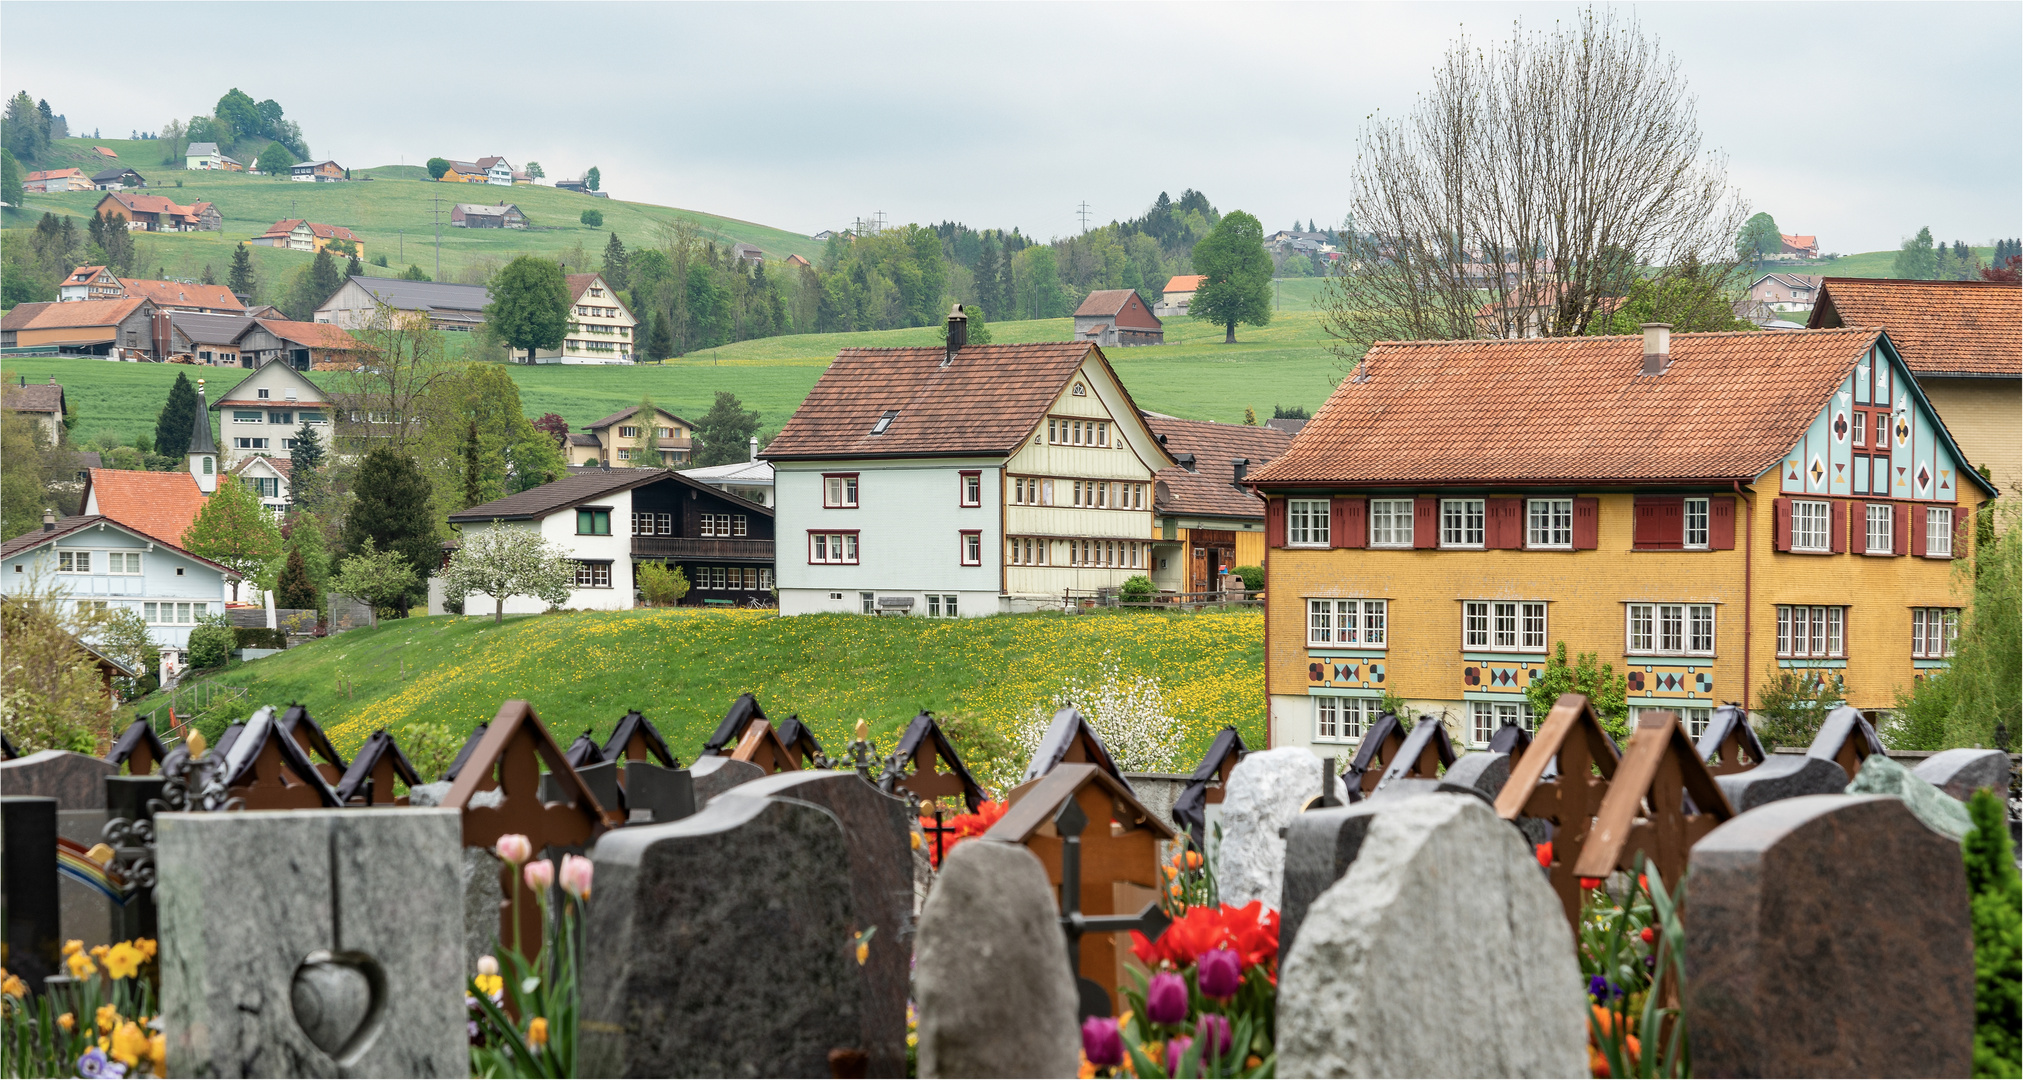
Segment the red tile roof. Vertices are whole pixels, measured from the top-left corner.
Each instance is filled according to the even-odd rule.
[[[1671,366],[1660,376],[1642,376],[1642,336],[1392,342],[1374,344],[1353,376],[1344,380],[1283,455],[1251,476],[1268,488],[1313,483],[1374,485],[1688,481],[1751,481],[1778,463],[1881,334],[1876,327],[1832,330],[1671,334]]]
[[[6,329],[57,329],[75,327],[96,327],[116,325],[132,314],[138,308],[150,302],[144,297],[123,297],[114,299],[86,300],[49,304],[42,308],[25,323],[7,326]]]
[[[1159,513],[1263,519],[1265,511],[1264,502],[1248,490],[1235,486],[1233,461],[1246,458],[1251,473],[1288,450],[1294,440],[1290,434],[1269,427],[1206,422],[1147,415],[1146,422],[1156,436],[1162,438],[1169,455],[1194,454],[1194,472],[1178,465],[1156,472],[1155,509]]]
[[[314,236],[326,239],[344,240],[356,242],[358,238],[348,228],[312,222],[307,222]],[[297,227],[305,223],[303,219],[285,219],[277,222],[261,235],[260,239],[286,237]]]
[[[159,306],[194,306],[237,314],[243,312],[245,307],[225,285],[187,284],[169,281],[120,278],[120,283],[129,297],[142,296],[154,301]]]
[[[4,317],[0,317],[0,331],[14,331],[27,328],[47,308],[56,306],[57,302],[24,302],[9,310]]]
[[[1808,325],[1819,329],[1845,325],[1882,326],[1913,372],[1920,375],[1970,375],[2023,376],[2023,286],[2010,282],[1898,280],[1825,277]]]
[[[102,469],[91,469],[87,475],[83,505],[89,506],[92,495],[97,496],[97,513],[160,540],[178,545],[204,505],[205,497],[193,477],[187,471],[166,472]]]
[[[309,323],[267,318],[257,318],[257,323],[278,337],[310,348],[340,351],[356,350],[362,347],[356,338],[345,329],[331,324]]]
[[[67,168],[67,169],[35,171],[29,173],[24,182],[35,182],[72,176],[85,176],[79,168]]]
[[[100,275],[105,269],[104,265],[78,266],[66,280],[66,284],[81,284],[90,283]]]
[[[1201,282],[1205,279],[1205,275],[1180,275],[1171,277],[1161,292],[1166,293],[1191,293],[1198,290]]]
[[[1090,355],[1103,356],[1090,341],[976,345],[963,348],[948,365],[944,347],[842,350],[780,433],[762,452],[762,459],[917,456],[1008,455],[1034,430],[1071,376]],[[887,410],[897,414],[884,434],[870,434]]]

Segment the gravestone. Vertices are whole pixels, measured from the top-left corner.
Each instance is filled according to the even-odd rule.
[[[10,797],[51,797],[65,810],[103,809],[105,803],[104,778],[118,774],[120,767],[103,759],[63,750],[44,750],[0,763],[0,790]]]
[[[338,808],[342,805],[321,769],[300,746],[312,729],[303,714],[290,734],[271,705],[260,709],[228,739],[222,738],[214,753],[223,759],[223,781],[232,797],[240,799],[247,810]]]
[[[1830,758],[1801,754],[1775,753],[1761,764],[1746,770],[1717,775],[1716,781],[1734,809],[1740,813],[1780,800],[1809,795],[1840,793],[1850,780],[1839,764]]]
[[[319,811],[160,814],[156,819],[162,1013],[172,1076],[466,1076],[469,1066],[459,894],[459,815],[442,809],[391,808],[375,812]]]
[[[865,962],[856,965],[864,983],[859,1013],[862,1029],[861,1047],[868,1053],[870,1076],[900,1076],[905,1070],[906,1007],[914,937],[911,825],[906,802],[880,790],[852,771],[809,770],[777,774],[747,783],[734,791],[732,798],[776,797],[806,801],[834,813],[842,829],[855,920],[852,935],[870,934]]]
[[[115,927],[124,926],[124,896],[120,884],[105,873],[103,867],[85,859],[83,854],[101,841],[106,820],[106,785],[119,771],[119,766],[103,759],[67,751],[45,750],[0,764],[0,792],[10,797],[48,797],[56,800],[56,829],[61,855],[52,855],[56,869],[56,888],[65,934],[89,947],[115,942]]]
[[[166,756],[167,750],[147,719],[135,719],[115,742],[107,758],[115,766],[125,765],[130,775],[142,777],[153,772]]]
[[[1493,804],[1510,777],[1511,769],[1511,754],[1494,751],[1475,751],[1460,755],[1441,777],[1441,789],[1450,791],[1464,789],[1476,792]]]
[[[1354,802],[1373,792],[1382,778],[1385,769],[1402,749],[1406,735],[1404,726],[1395,714],[1386,712],[1373,721],[1358,744],[1357,751],[1343,775],[1349,801]]]
[[[689,770],[692,782],[694,803],[698,809],[706,806],[713,798],[741,784],[766,776],[765,770],[749,762],[736,760],[726,756],[705,756],[697,759]]]
[[[695,791],[690,771],[686,769],[669,768],[642,761],[632,761],[624,766],[625,799],[631,824],[666,823],[687,817],[697,810]]]
[[[2011,765],[2008,753],[1999,750],[1976,748],[1960,748],[1940,752],[1929,757],[1912,770],[1917,777],[1939,788],[1948,795],[1964,802],[1977,790],[1987,788],[2006,800],[2010,784]]]
[[[575,766],[573,770],[577,778],[593,795],[602,809],[605,824],[611,826],[624,824],[627,819],[624,796],[619,783],[619,763],[613,760],[602,760],[592,764]],[[542,776],[539,791],[543,802],[566,802],[567,777],[551,772]]]
[[[1967,1076],[1972,1071],[1975,972],[1966,880],[1959,845],[1924,826],[1897,798],[1815,794],[1784,800],[1739,815],[1694,846],[1686,887],[1685,998],[1694,1071],[1703,1076]]]
[[[596,894],[585,921],[583,963],[582,1007],[579,1073],[590,1076],[826,1076],[835,1060],[862,1062],[860,1006],[862,979],[852,954],[852,891],[843,831],[835,814],[811,803],[783,798],[726,797],[679,822],[610,831],[595,846]]]
[[[1321,762],[1314,754],[1301,747],[1281,747],[1247,754],[1232,770],[1221,806],[1222,840],[1215,854],[1217,879],[1222,902],[1239,906],[1258,899],[1269,905],[1279,903],[1286,846],[1280,832],[1297,816],[1308,799],[1321,794]]]
[[[890,785],[908,791],[923,802],[959,798],[965,810],[974,813],[989,796],[966,767],[931,713],[923,711],[913,719],[895,747],[894,756],[905,763],[907,772],[890,780]]]
[[[1606,878],[1615,871],[1635,872],[1648,857],[1664,887],[1673,887],[1682,878],[1692,844],[1735,815],[1676,714],[1667,710],[1642,710],[1632,737],[1597,812],[1593,829],[1576,862],[1575,873],[1584,878]]]
[[[5,898],[5,939],[8,971],[22,977],[32,990],[42,990],[46,977],[62,973],[61,948],[64,940],[57,866],[57,800],[47,796],[10,796],[0,798],[0,893]]]
[[[1570,693],[1560,696],[1494,802],[1498,816],[1521,827],[1537,828],[1537,822],[1551,827],[1548,872],[1568,926],[1578,926],[1583,894],[1575,868],[1619,761],[1615,745],[1601,726],[1586,695]],[[1526,837],[1540,844],[1535,833],[1527,832]]]
[[[1914,816],[1934,830],[1956,841],[1962,839],[1974,827],[1965,805],[1886,756],[1878,754],[1868,757],[1846,789],[1847,794],[1887,795],[1899,798]]]
[[[1696,745],[1696,751],[1714,776],[1728,775],[1751,769],[1765,762],[1768,757],[1756,734],[1748,723],[1746,710],[1736,705],[1728,704],[1714,708],[1707,728],[1703,731]]]
[[[1347,806],[1315,809],[1296,815],[1285,828],[1285,858],[1281,899],[1280,956],[1288,955],[1309,909],[1322,893],[1342,877],[1355,860],[1375,815],[1383,809],[1386,800],[1366,800]]]
[[[1278,1002],[1279,1073],[1290,1076],[1586,1076],[1587,1003],[1571,930],[1560,914],[1556,896],[1518,834],[1473,795],[1435,794],[1374,802],[1366,835],[1348,872],[1313,904],[1281,969]],[[1432,1022],[1460,1001],[1469,1002],[1468,1023]]]
[[[975,839],[950,850],[921,914],[914,971],[919,1069],[921,1077],[1073,1077],[1079,1068],[1076,986],[1065,963],[1058,912],[1044,865],[1024,846]]]

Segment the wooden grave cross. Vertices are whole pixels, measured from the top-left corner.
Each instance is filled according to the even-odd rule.
[[[1363,737],[1344,777],[1347,784],[1349,801],[1354,802],[1373,793],[1383,778],[1382,766],[1388,766],[1401,750],[1405,741],[1405,731],[1395,714],[1385,713],[1378,718]]]
[[[1396,749],[1385,754],[1380,784],[1403,779],[1438,780],[1442,770],[1454,763],[1456,756],[1451,739],[1442,723],[1432,715],[1422,715],[1417,723]]]
[[[1707,729],[1696,746],[1696,753],[1705,763],[1710,774],[1717,776],[1741,773],[1767,760],[1761,742],[1748,724],[1745,711],[1734,705],[1723,705],[1714,710]]]
[[[338,798],[347,805],[378,806],[406,805],[407,798],[394,796],[395,781],[399,780],[412,788],[422,784],[421,778],[384,727],[371,734],[360,748],[336,789]]]
[[[459,772],[441,805],[461,811],[465,846],[491,849],[502,835],[521,834],[530,838],[534,858],[542,858],[549,849],[581,848],[605,830],[604,811],[525,700],[505,701]],[[540,904],[515,867],[501,865],[500,940],[531,956],[541,939]],[[545,803],[539,795],[542,762],[546,764],[567,801]],[[488,787],[488,779],[504,794],[498,806],[471,806],[472,797]],[[515,900],[519,916],[517,937],[514,922]]]
[[[1583,878],[1604,878],[1616,870],[1635,872],[1641,853],[1657,865],[1661,881],[1674,884],[1683,879],[1691,846],[1724,821],[1734,818],[1734,811],[1673,712],[1648,709],[1640,714],[1638,724],[1597,812],[1594,827],[1580,853],[1574,874]]]
[[[108,758],[115,766],[124,764],[132,777],[151,775],[167,755],[166,748],[147,719],[135,719],[115,743]]]
[[[799,770],[801,766],[779,737],[770,720],[755,717],[746,727],[735,749],[730,755],[733,760],[744,761],[758,766],[768,774]]]
[[[347,769],[347,765],[327,736],[302,705],[293,704],[280,714],[279,724],[314,764],[316,770],[333,789],[342,779]]]
[[[911,793],[923,802],[937,802],[937,816],[941,813],[938,800],[960,796],[968,812],[975,813],[986,798],[986,794],[967,769],[931,714],[923,711],[915,718],[901,737],[894,754],[910,771],[894,779],[891,785]]]
[[[1059,888],[1059,902],[1071,971],[1081,972],[1081,940],[1084,935],[1139,931],[1149,940],[1157,940],[1172,921],[1157,900],[1149,901],[1137,914],[1087,915],[1080,909],[1081,881],[1081,837],[1088,825],[1088,819],[1078,800],[1070,799],[1062,803],[1052,822],[1056,833],[1061,838],[1061,882]],[[1106,987],[1078,974],[1077,979],[1080,1018],[1111,1015],[1111,997]]]
[[[1876,732],[1859,710],[1844,705],[1832,710],[1807,751],[1810,757],[1831,759],[1840,765],[1851,782],[1857,776],[1862,764],[1870,755],[1885,752]]]
[[[1582,896],[1576,865],[1618,764],[1618,752],[1597,719],[1587,696],[1569,693],[1559,698],[1494,803],[1498,815],[1509,821],[1525,816],[1547,820],[1555,826],[1551,844],[1550,879],[1570,923],[1578,933]],[[1548,780],[1544,772],[1556,762],[1558,775]]]
[[[334,792],[299,745],[282,726],[271,705],[256,712],[229,742],[221,737],[219,756],[230,767],[224,782],[231,797],[241,800],[244,810],[320,809],[341,806]]]

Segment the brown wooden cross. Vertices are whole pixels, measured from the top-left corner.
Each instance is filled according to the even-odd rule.
[[[270,706],[257,712],[222,752],[224,760],[239,762],[224,779],[230,797],[241,800],[244,810],[272,810],[333,808],[340,805],[333,790],[322,778],[308,758],[281,725]]]
[[[734,760],[749,762],[758,766],[768,774],[799,770],[801,765],[780,739],[771,722],[765,719],[754,719],[745,729],[736,748],[729,756]]]
[[[1842,705],[1831,712],[1807,752],[1809,756],[1829,758],[1839,764],[1851,781],[1856,776],[1867,757],[1881,750],[1881,745],[1868,721],[1858,710]]]
[[[1675,885],[1683,878],[1691,846],[1735,813],[1673,712],[1649,710],[1640,713],[1639,722],[1596,814],[1594,828],[1579,854],[1575,876],[1602,879],[1617,870],[1634,872],[1646,855],[1655,863],[1664,884]]]
[[[931,713],[921,712],[902,735],[895,752],[909,766],[909,773],[892,781],[894,786],[910,792],[925,803],[960,796],[969,812],[975,812],[987,796],[966,768]]]
[[[1696,748],[1696,755],[1704,759],[1709,773],[1716,776],[1740,773],[1761,764],[1765,755],[1760,742],[1748,725],[1745,712],[1733,705],[1715,708],[1708,734],[1714,736],[1710,742],[1705,734]]]
[[[346,770],[346,764],[326,735],[302,705],[296,704],[290,706],[279,715],[279,723],[310,760],[325,782],[334,788],[341,780]]]
[[[1586,695],[1566,694],[1559,698],[1494,803],[1497,813],[1507,821],[1526,816],[1547,820],[1556,827],[1551,844],[1550,879],[1570,923],[1578,934],[1582,897],[1576,865],[1618,765],[1618,753],[1598,721]],[[1556,762],[1559,770],[1553,780],[1544,779],[1547,766]]]
[[[1403,747],[1406,733],[1395,715],[1387,713],[1378,718],[1363,738],[1351,763],[1350,774],[1357,777],[1358,798],[1373,793],[1383,778],[1384,767],[1390,764]]]
[[[551,848],[582,847],[604,831],[604,811],[526,701],[513,699],[504,703],[458,774],[441,805],[462,811],[464,845],[491,849],[502,835],[519,834],[529,837],[536,859]],[[542,939],[539,902],[512,865],[501,865],[500,941],[508,945],[515,943],[514,914],[517,899],[519,948],[531,957]],[[542,802],[539,791],[543,761],[558,781],[567,802]],[[504,794],[499,806],[471,806],[472,797],[493,785]]]
[[[1139,802],[1128,787],[1092,763],[1062,763],[1030,785],[983,839],[1023,844],[1042,860],[1054,889],[1062,885],[1062,840],[1053,820],[1066,801],[1075,800],[1089,823],[1081,839],[1079,911],[1088,916],[1136,915],[1158,898],[1160,885],[1158,843],[1175,839],[1176,833]],[[1104,933],[1081,940],[1078,975],[1093,981],[1110,996],[1111,1015],[1117,1015],[1114,988],[1124,983],[1123,958],[1129,948],[1120,947],[1119,935]]]

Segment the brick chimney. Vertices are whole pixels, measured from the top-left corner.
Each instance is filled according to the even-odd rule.
[[[1643,364],[1640,374],[1644,376],[1662,375],[1671,363],[1670,348],[1671,323],[1652,322],[1640,324],[1643,334]]]
[[[945,358],[941,366],[945,367],[953,361],[956,355],[967,343],[966,315],[959,303],[953,305],[947,320],[947,330],[945,352]]]

